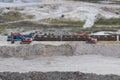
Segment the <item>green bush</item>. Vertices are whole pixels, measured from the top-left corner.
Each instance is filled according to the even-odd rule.
[[[102,25],[120,25],[120,18],[113,18],[107,19],[102,18],[98,19],[95,23],[95,24]]]
[[[34,19],[35,15],[26,15],[28,19]]]
[[[1,15],[0,16],[0,20],[3,21],[13,21],[22,20],[23,18],[21,13],[14,11],[9,11],[8,13],[4,13]]]

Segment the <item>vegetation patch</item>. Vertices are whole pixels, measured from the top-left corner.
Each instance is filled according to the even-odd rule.
[[[118,31],[118,30],[120,27],[113,27],[115,28],[111,27],[98,27],[94,26],[91,28],[85,28],[77,26],[67,25],[57,25],[59,24],[55,25],[52,25],[40,24],[36,22],[30,21],[24,21],[15,23],[8,24],[4,24],[0,25],[0,32],[1,34],[5,34],[5,35],[9,33],[10,33],[10,29],[12,31],[23,32],[33,30],[40,30],[44,32],[55,32],[53,31],[58,30],[59,31],[60,29],[60,33],[62,31],[74,33],[75,32],[81,32],[90,33],[102,31],[104,30],[105,31]]]
[[[24,19],[21,13],[16,11],[9,11],[9,12],[1,14],[0,17],[0,21],[3,22],[8,21],[12,21],[23,20]]]
[[[65,20],[61,19],[63,20],[57,19],[54,19],[50,20],[50,23],[54,25],[64,25],[77,26],[83,27],[83,26],[85,22],[81,21],[77,21],[69,20]]]
[[[110,31],[115,32],[119,30],[119,27],[114,28],[112,27],[108,28],[110,27],[91,27],[93,28],[80,29],[79,30],[80,33],[81,31],[89,34],[92,33],[103,31]]]
[[[95,25],[98,25],[96,24],[101,25],[120,25],[120,18],[111,18],[109,19],[101,18],[97,20],[96,19]]]
[[[29,19],[34,19],[35,17],[35,15],[29,15],[31,14],[25,16]]]

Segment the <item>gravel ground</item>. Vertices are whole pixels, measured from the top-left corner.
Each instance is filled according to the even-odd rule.
[[[21,73],[15,72],[17,73],[13,72],[15,73],[6,72],[2,72],[4,73],[0,73],[0,80],[120,80],[120,76],[112,75],[102,75],[90,74],[86,74],[79,72],[49,72],[45,73],[41,72],[33,72],[25,73]]]
[[[120,51],[119,46],[120,48],[120,44],[86,44],[78,42],[72,42],[74,43],[68,42],[59,42],[61,43],[55,42],[44,42],[38,43],[36,42],[37,44],[32,43],[31,45],[17,45],[17,43],[11,46],[8,45],[10,44],[1,45],[0,48],[0,72],[23,72],[27,74],[25,75],[30,75],[25,72],[27,72],[32,71],[30,72],[38,71],[48,73],[46,72],[51,72],[55,73],[55,71],[67,72],[72,71],[79,71],[85,73],[92,73],[106,75],[113,74],[120,75],[120,53],[119,53]],[[106,79],[99,79],[93,78],[92,80],[110,80],[110,79],[104,78]],[[13,74],[15,75],[21,75],[23,74],[15,73]],[[65,73],[57,73],[60,74],[61,76]],[[113,80],[120,80],[115,78],[116,79],[111,79]],[[84,80],[91,80],[89,78]],[[2,79],[5,80],[11,80],[9,79]],[[9,73],[9,75],[10,75],[14,73]],[[80,80],[75,78],[74,80]],[[27,79],[30,80],[35,80],[33,79]],[[70,75],[73,75],[71,72]],[[54,77],[54,79],[51,80],[56,80]],[[53,74],[51,73],[51,75],[55,75]],[[36,74],[37,74],[38,73],[33,73]],[[38,77],[36,75],[34,76]],[[51,79],[52,77],[52,76],[50,77]],[[56,77],[56,75],[54,76],[55,77]],[[59,80],[62,78],[58,79]],[[48,79],[43,79],[46,80]],[[15,78],[14,80],[16,80]],[[20,80],[19,78],[18,80]],[[25,80],[27,80],[26,78]],[[73,79],[69,79],[71,80]],[[83,80],[85,79],[81,79]],[[6,74],[7,76],[7,73]]]
[[[79,71],[85,73],[93,73],[105,75],[107,74],[111,74],[120,75],[120,59],[118,58],[107,57],[96,55],[84,55],[80,56],[60,56],[44,57],[34,57],[25,59],[19,58],[0,58],[0,72],[4,72],[8,71],[13,72],[20,72],[25,73],[30,71],[32,72],[36,71],[45,72],[52,72],[57,71],[64,72],[75,71]]]

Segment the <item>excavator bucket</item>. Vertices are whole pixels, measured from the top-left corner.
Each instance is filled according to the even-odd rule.
[[[87,39],[87,43],[97,44],[95,43],[97,43],[97,39],[95,38],[90,37]]]
[[[97,39],[93,39],[91,42],[95,44],[97,43]]]

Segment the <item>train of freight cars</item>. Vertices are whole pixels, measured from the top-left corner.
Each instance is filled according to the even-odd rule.
[[[87,38],[85,37],[87,36],[82,34],[83,35],[79,34],[81,35],[62,35],[48,34],[41,34],[43,35],[39,34],[34,34],[36,35],[28,34],[24,34],[26,35],[22,35],[26,38],[32,38],[34,42],[35,41],[86,41]],[[119,41],[120,39],[120,35],[87,35],[88,36],[94,38],[95,38],[99,41]],[[21,40],[21,37],[19,35],[15,35],[17,36],[14,36],[14,38],[17,42],[17,40]],[[9,35],[8,34],[7,40],[10,41],[11,40],[11,36]]]

